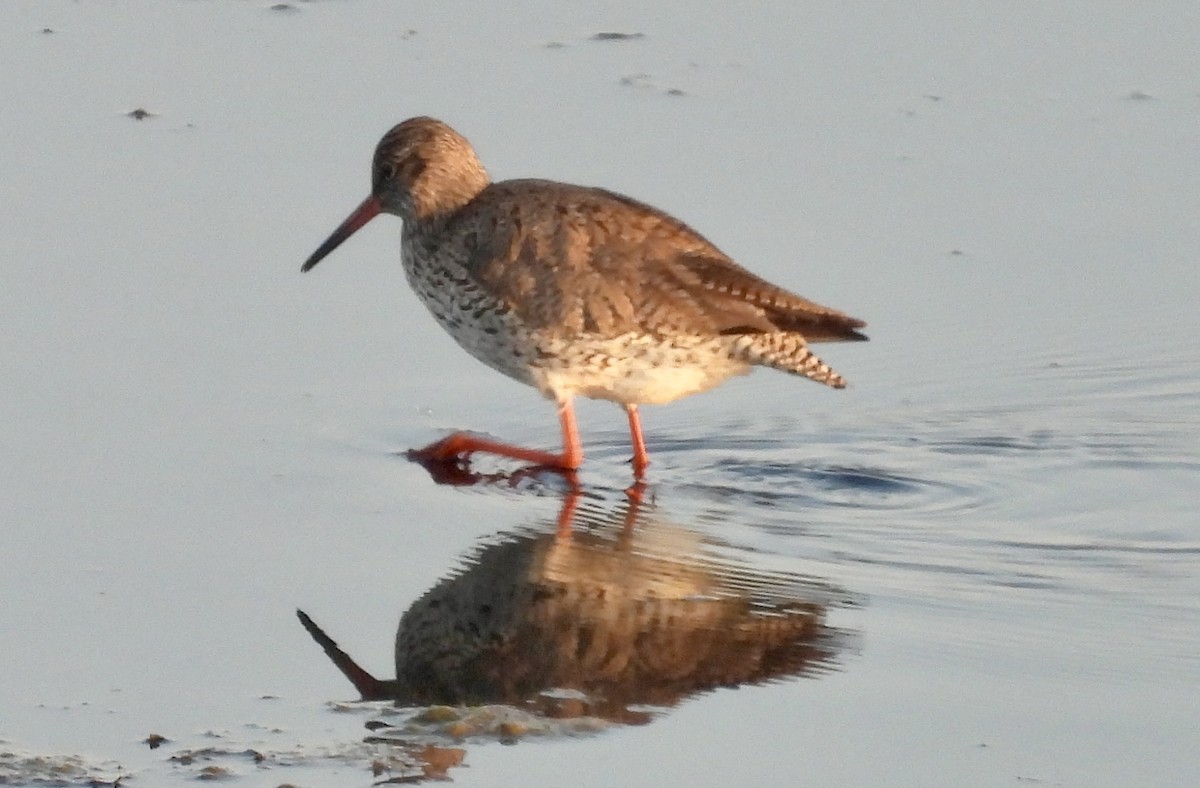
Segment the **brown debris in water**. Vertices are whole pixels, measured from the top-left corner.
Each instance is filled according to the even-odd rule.
[[[597,41],[624,41],[635,40],[645,38],[645,34],[638,32],[633,33],[615,32],[598,32],[590,37],[590,40]]]

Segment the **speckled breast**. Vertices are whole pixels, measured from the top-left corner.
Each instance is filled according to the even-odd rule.
[[[530,367],[538,355],[536,349],[504,304],[488,294],[470,277],[462,264],[451,256],[420,247],[406,233],[402,241],[402,263],[408,283],[436,320],[469,354],[496,370],[525,384],[536,385]]]

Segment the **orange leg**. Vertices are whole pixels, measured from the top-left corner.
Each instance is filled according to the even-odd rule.
[[[568,395],[567,399],[559,403],[559,414],[563,443],[562,467],[572,471],[579,468],[583,460],[583,453],[573,407],[573,399]]]
[[[640,481],[643,477],[645,471],[649,464],[649,460],[645,445],[640,423],[640,418],[636,404],[629,404],[625,406],[627,412],[632,444],[634,453],[632,463],[635,479]]]
[[[565,471],[575,471],[582,463],[583,455],[575,419],[572,400],[568,398],[559,403],[559,415],[563,436],[563,453],[559,454],[510,445],[463,432],[454,433],[421,449],[409,451],[409,457],[419,460],[445,462],[456,460],[477,452],[483,452],[511,458],[549,468]]]

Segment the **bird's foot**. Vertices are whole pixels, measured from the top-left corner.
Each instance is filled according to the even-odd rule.
[[[464,464],[470,454],[477,450],[471,446],[471,436],[462,432],[456,432],[419,449],[411,449],[406,452],[406,458],[425,464]]]
[[[579,468],[580,458],[506,444],[463,432],[456,432],[425,447],[408,451],[406,457],[427,466],[432,464],[463,465],[473,453],[486,453],[523,461],[538,467],[571,475]]]

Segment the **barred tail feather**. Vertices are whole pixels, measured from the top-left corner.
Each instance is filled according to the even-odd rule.
[[[774,368],[788,373],[802,376],[834,388],[845,388],[847,384],[844,378],[836,372],[811,351],[802,335],[788,332],[748,334],[739,336],[735,346],[738,356],[748,363]]]

